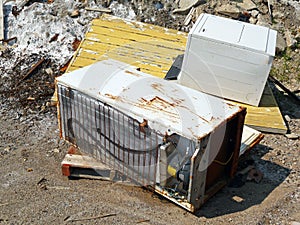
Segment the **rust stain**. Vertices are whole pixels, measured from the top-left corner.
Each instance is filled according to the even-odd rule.
[[[150,85],[152,86],[150,87],[152,87],[157,90],[160,91],[162,86],[162,84],[158,83],[154,83]]]
[[[166,104],[173,107],[177,105],[176,104],[169,102],[157,96],[153,98],[149,101],[148,102],[147,104],[153,104],[153,102],[157,101],[161,103],[162,103],[162,105]]]
[[[142,76],[140,74],[132,72],[132,71],[125,70],[125,73],[127,73],[134,76],[138,77]]]
[[[163,112],[167,114],[171,117],[179,118],[177,113],[172,112],[166,108],[174,107],[175,105],[176,104],[167,101],[157,96],[155,96],[155,97],[149,100],[142,98],[140,100],[140,104],[138,104],[138,107],[154,111],[159,111]]]
[[[115,96],[111,94],[107,93],[103,94],[107,97],[117,101],[118,100],[121,98],[119,96]]]
[[[176,99],[171,97],[172,101],[178,106],[180,106],[181,103],[185,101],[185,99]]]
[[[231,107],[235,107],[237,105],[231,104],[233,103],[226,102],[227,105]]]

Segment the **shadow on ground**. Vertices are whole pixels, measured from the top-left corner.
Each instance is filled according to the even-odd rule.
[[[252,151],[255,152],[258,148],[260,152],[259,156],[252,154],[251,157],[254,161],[256,168],[260,170],[264,175],[264,177],[260,183],[257,183],[253,181],[246,181],[245,184],[240,187],[235,188],[227,186],[221,190],[207,202],[203,206],[196,214],[197,216],[202,217],[211,218],[237,212],[242,211],[251,207],[259,204],[263,202],[270,194],[270,193],[282,183],[290,173],[290,170],[275,163],[260,158],[272,149],[267,146],[258,144]]]

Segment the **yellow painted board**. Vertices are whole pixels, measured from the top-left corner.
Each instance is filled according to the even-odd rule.
[[[101,59],[101,57],[105,54],[109,56],[116,57],[121,56],[119,57],[126,56],[127,58],[131,58],[131,61],[136,62],[144,61],[147,65],[151,61],[151,64],[163,65],[167,67],[168,70],[170,67],[170,61],[173,62],[174,58],[172,57],[161,55],[160,54],[151,52],[138,50],[123,48],[116,48],[110,51],[108,50],[99,50],[93,51],[91,47],[90,46],[86,47],[86,44],[82,46],[86,48],[81,50],[78,54],[78,56],[86,57],[94,59]]]
[[[273,94],[271,89],[268,84],[264,87],[264,91],[260,103],[258,107],[244,104],[240,103],[234,103],[243,106],[247,108],[247,114],[245,120],[245,124],[257,130],[265,132],[285,134],[287,131],[287,127],[283,118],[281,112]]]
[[[87,33],[83,44],[88,48],[93,46],[93,51],[119,49],[120,48],[133,51],[133,50],[137,51],[150,52],[157,55],[161,57],[174,57],[174,53],[182,54],[184,52],[185,46],[179,46],[178,43],[173,43],[169,41],[158,41],[154,39],[149,39],[144,41],[140,40],[131,40],[123,38],[118,37],[106,36],[102,36],[96,39],[93,34]]]
[[[107,15],[105,15],[100,19],[102,20],[93,20],[92,25],[92,27],[103,27],[110,28],[112,32],[114,31],[118,32],[122,32],[124,34],[130,33],[133,34],[137,34],[141,36],[156,38],[162,40],[168,40],[180,42],[183,44],[187,43],[186,42],[186,38],[187,34],[186,33],[177,31],[178,30],[169,29],[153,25],[134,21],[130,21],[115,17]],[[111,26],[112,22],[114,25],[114,27]],[[93,32],[93,30],[90,31]]]
[[[71,71],[94,63],[105,59],[112,58],[129,64],[138,68],[143,72],[162,78],[165,76],[177,55],[184,53],[187,39],[187,34],[182,32],[177,31],[139,22],[130,21],[107,15],[105,15],[98,19],[93,20],[90,28],[73,58],[67,71]],[[239,103],[235,103],[243,106],[247,108],[247,113],[245,123],[251,127],[264,132],[281,133],[286,133],[287,129],[279,108],[269,86],[266,86],[259,107],[251,106]]]
[[[113,52],[115,51],[108,52],[96,53],[84,50],[78,54],[79,57],[88,58],[99,61],[104,59],[103,58],[103,57],[107,57],[121,61],[126,59],[127,63],[137,65],[135,64],[155,65],[161,70],[165,70],[166,73],[169,70],[170,66],[168,62],[156,57],[150,54],[145,54],[137,52],[129,55],[127,52],[121,51]]]
[[[139,64],[138,63],[134,64],[131,63],[132,66],[135,66],[136,68],[140,68],[140,70],[146,73],[162,78],[164,77],[167,71],[167,69],[165,73],[163,69],[159,68],[155,65],[150,64],[148,65],[143,63]],[[69,68],[68,72],[86,66],[90,65],[99,61],[94,59],[80,57],[76,57],[72,64],[72,67]],[[126,60],[131,60],[126,57],[122,58],[121,57],[117,58],[113,58],[113,59],[124,62],[128,64],[130,64],[130,63],[131,62]],[[102,60],[108,59],[110,58],[111,59],[113,57],[103,56]]]

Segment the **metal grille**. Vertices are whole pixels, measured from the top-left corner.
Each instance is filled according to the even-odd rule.
[[[91,155],[113,169],[119,171],[128,177],[143,185],[154,185],[156,182],[156,173],[159,147],[163,141],[163,135],[156,132],[147,126],[141,129],[141,123],[116,109],[98,100],[84,94],[76,90],[68,88],[59,84],[58,87],[59,109],[61,120],[61,129],[63,138],[78,146],[83,152]]]

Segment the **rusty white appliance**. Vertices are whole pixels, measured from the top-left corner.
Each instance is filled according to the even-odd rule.
[[[256,106],[258,106],[271,68],[273,59],[275,55],[276,39],[277,32],[269,28],[239,21],[207,14],[201,14],[189,33],[181,71],[178,78],[179,83],[197,90],[217,96]]]
[[[203,203],[225,184],[235,174],[239,155],[242,131],[246,112],[244,108],[229,104],[220,99],[177,84],[148,75],[139,71],[135,67],[113,60],[105,60],[63,75],[56,80],[58,99],[58,115],[61,137],[79,148],[84,153],[95,158],[135,182],[151,189],[191,212],[197,211]]]

